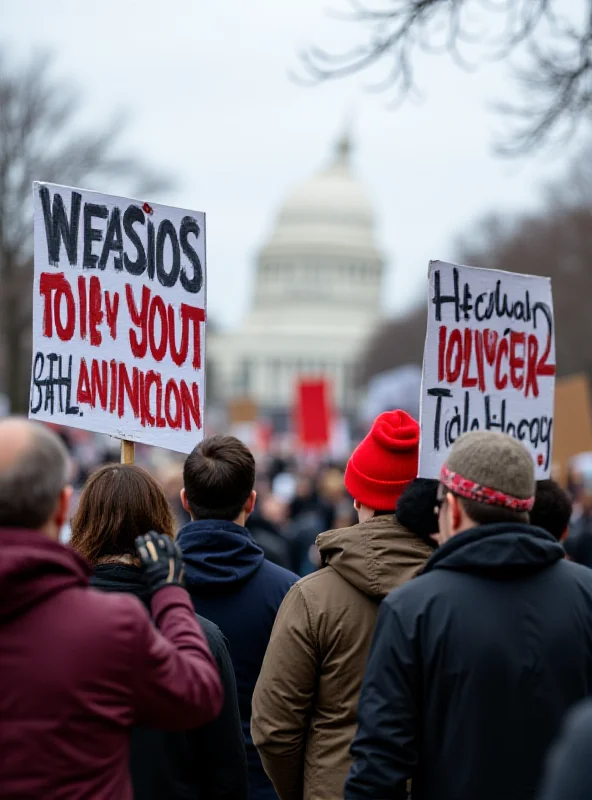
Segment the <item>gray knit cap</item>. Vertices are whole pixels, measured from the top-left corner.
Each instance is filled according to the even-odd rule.
[[[489,431],[473,431],[460,436],[451,448],[444,468],[458,476],[488,489],[524,501],[534,498],[535,490],[535,472],[534,463],[529,453],[519,441],[506,434]],[[476,500],[496,505],[500,503],[477,496]]]

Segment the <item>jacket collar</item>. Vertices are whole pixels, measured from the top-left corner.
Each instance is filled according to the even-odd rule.
[[[493,576],[506,577],[535,572],[550,566],[565,556],[564,550],[551,535],[542,529],[526,524],[500,523],[475,527],[454,536],[432,554],[424,569],[424,573],[439,569],[486,574]]]
[[[324,565],[331,567],[346,580],[365,594],[378,600],[383,598],[393,589],[414,577],[419,573],[433,550],[400,524],[393,514],[375,517],[353,526],[323,533],[316,539]]]
[[[250,579],[264,561],[263,551],[253,540],[247,529],[232,522],[221,520],[198,520],[185,525],[178,534],[177,542],[183,554],[187,586],[199,591],[226,590]]]

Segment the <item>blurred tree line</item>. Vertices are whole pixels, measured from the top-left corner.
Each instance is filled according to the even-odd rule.
[[[80,98],[71,87],[52,77],[50,56],[36,55],[28,63],[16,65],[9,60],[7,52],[0,48],[0,391],[7,396],[13,412],[27,410],[31,364],[31,332],[33,253],[32,183],[37,180],[109,191],[114,180],[118,189],[123,186],[132,194],[148,195],[167,186],[167,182],[134,157],[122,152],[118,142],[122,130],[121,119],[90,127],[82,125],[79,118],[82,110]]]
[[[571,165],[562,179],[546,189],[546,200],[539,212],[512,219],[494,215],[485,218],[466,236],[459,240],[454,261],[468,265],[550,277],[552,281],[556,331],[556,356],[559,376],[583,372],[592,380],[592,183],[592,144],[589,144]],[[422,362],[427,319],[427,305],[422,304],[403,317],[388,320],[377,330],[359,364],[358,379],[363,385],[374,375],[406,364]]]

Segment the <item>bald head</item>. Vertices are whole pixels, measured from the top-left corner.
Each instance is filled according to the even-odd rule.
[[[22,418],[9,418],[0,422],[0,472],[6,469],[8,469],[22,458],[30,447],[35,436],[37,425]]]
[[[68,454],[61,440],[45,426],[19,418],[8,418],[0,422],[0,527],[40,530],[51,524],[61,500],[68,478]]]

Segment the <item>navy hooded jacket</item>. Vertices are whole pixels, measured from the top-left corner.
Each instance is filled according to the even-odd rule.
[[[562,547],[545,531],[526,525],[495,524],[475,528],[456,535],[431,556],[421,576],[391,593],[383,602],[367,668],[358,711],[359,729],[351,749],[355,760],[346,784],[345,798],[406,799],[408,780],[412,779],[412,800],[534,800],[547,751],[569,707],[592,692],[592,571],[564,560]]]
[[[250,792],[250,800],[273,800],[276,796],[271,783],[265,774],[258,754],[252,742],[250,728],[252,696],[277,612],[287,591],[298,580],[298,576],[266,560],[261,549],[253,540],[247,529],[232,522],[217,520],[202,520],[189,523],[179,531],[177,542],[182,551],[185,567],[185,584],[191,596],[196,611],[218,625],[227,639],[236,676],[240,713],[248,759]]]

